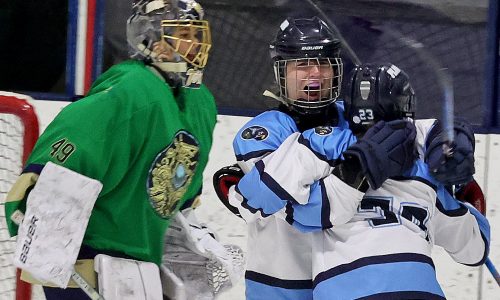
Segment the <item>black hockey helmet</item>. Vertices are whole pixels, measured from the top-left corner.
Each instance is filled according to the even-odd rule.
[[[408,75],[396,66],[391,64],[363,64],[355,68],[351,73],[345,97],[346,109],[350,128],[355,133],[363,133],[370,127],[377,122],[381,120],[388,121],[406,118],[414,118],[416,107],[416,97]]]
[[[270,45],[270,49],[271,57],[274,61],[279,60],[304,58],[311,57],[315,58],[317,57],[328,58],[339,57],[341,46],[340,40],[336,38],[333,32],[324,21],[317,17],[307,18],[294,18],[290,17],[281,23],[280,28],[275,39]]]
[[[342,78],[342,62],[340,58],[341,43],[334,33],[323,20],[317,17],[307,18],[295,18],[289,17],[282,23],[274,41],[270,45],[270,56],[274,63],[275,78],[280,90],[280,96],[289,106],[302,113],[312,113],[317,112],[336,100],[339,95]],[[294,87],[287,80],[287,65],[291,63],[302,66],[304,68],[314,65],[333,70],[329,76],[323,75],[322,80],[316,79],[316,84],[308,84],[315,81],[310,78],[303,78],[297,81]],[[298,96],[290,94],[291,89],[299,91]]]

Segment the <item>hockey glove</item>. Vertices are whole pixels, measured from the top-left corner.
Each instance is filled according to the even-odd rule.
[[[213,182],[214,188],[218,197],[225,206],[234,214],[239,217],[241,216],[237,208],[229,204],[228,194],[230,187],[237,184],[244,175],[244,174],[240,167],[236,164],[222,168],[215,173],[213,177]]]
[[[350,160],[355,167],[357,159],[362,173],[366,178],[371,188],[378,189],[387,178],[402,175],[404,171],[411,167],[417,157],[415,149],[416,128],[412,122],[401,120],[396,120],[388,122],[380,121],[368,130],[362,138],[356,143],[348,148],[343,154],[346,160],[346,165],[350,165]]]
[[[486,202],[485,197],[482,190],[476,181],[472,179],[473,180],[462,186],[455,192],[455,196],[458,200],[469,203],[473,206],[480,212],[485,216],[486,208]]]
[[[437,129],[430,132],[427,144],[427,149],[425,155],[425,161],[428,165],[432,174],[437,180],[446,185],[454,185],[463,184],[473,180],[472,176],[475,172],[474,163],[474,153],[475,143],[474,134],[469,124],[464,121],[457,120],[454,127],[455,139],[450,147],[452,152],[448,156],[443,150],[444,140],[444,133],[439,126],[436,126]]]

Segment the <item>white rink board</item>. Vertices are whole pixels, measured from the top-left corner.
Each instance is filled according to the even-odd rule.
[[[232,149],[232,140],[237,131],[249,118],[229,116],[219,116],[214,135],[214,141],[210,156],[209,162],[206,168],[202,197],[202,205],[197,211],[198,217],[218,233],[223,242],[236,244],[246,250],[246,237],[247,233],[245,223],[240,219],[232,215],[219,201],[212,186],[212,176],[215,171],[224,166],[234,163],[235,159]],[[491,237],[492,235],[490,258],[495,266],[499,269],[500,263],[500,233],[500,178],[497,173],[500,168],[500,135],[476,135],[476,173],[475,177],[487,194],[487,215],[492,228]],[[433,255],[440,283],[448,299],[460,300],[481,299],[500,299],[500,289],[492,278],[486,267],[483,268],[481,289],[479,289],[480,268],[463,266],[453,262],[441,249],[436,249]],[[67,102],[45,101],[33,101],[40,121],[42,131]],[[235,300],[244,299],[244,284],[242,280],[237,287],[220,295],[219,300]]]

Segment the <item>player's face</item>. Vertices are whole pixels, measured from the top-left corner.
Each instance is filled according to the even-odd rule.
[[[174,36],[178,38],[178,44],[177,46],[178,52],[186,56],[190,60],[194,59],[199,47],[199,40],[197,36],[197,32],[196,28],[191,27],[187,26],[178,27],[175,31]]]
[[[176,28],[176,29],[173,35],[176,39],[171,41],[173,45],[169,45],[165,39],[163,39],[153,44],[153,50],[157,55],[157,59],[164,61],[172,61],[173,59],[174,51],[185,56],[192,61],[197,53],[199,47],[198,43],[199,41],[196,35],[196,29],[186,26]]]
[[[174,61],[180,57],[190,64],[199,68],[203,68],[207,62],[208,54],[211,44],[210,29],[207,21],[179,20],[171,21],[165,20],[161,22],[164,32],[161,41],[154,45],[153,50],[154,52],[159,53],[158,58],[163,61]]]
[[[327,59],[299,59],[297,60],[288,61],[286,67],[286,81],[288,98],[297,100],[300,99],[310,101],[316,101],[325,98],[331,98],[332,84],[334,75],[334,70],[329,60]]]

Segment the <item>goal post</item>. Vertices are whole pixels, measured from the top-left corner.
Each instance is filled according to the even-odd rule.
[[[2,271],[0,277],[0,299],[6,299],[27,300],[31,299],[31,288],[30,284],[24,282],[19,279],[19,271],[15,269],[12,263],[12,258],[15,248],[15,238],[10,238],[6,224],[4,204],[6,195],[22,170],[23,166],[29,155],[39,135],[39,126],[37,117],[33,107],[29,102],[30,98],[29,96],[7,92],[0,92],[0,268]]]

